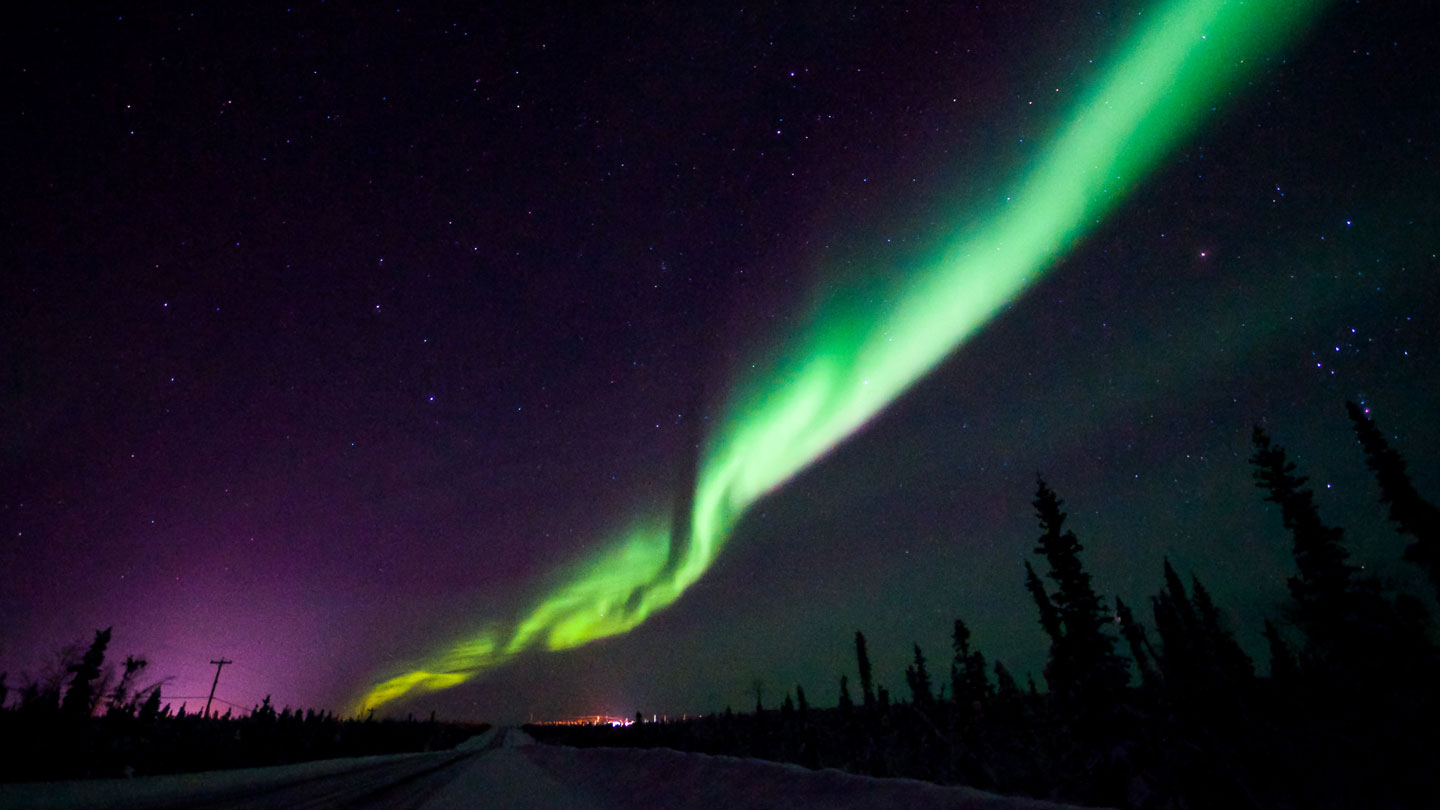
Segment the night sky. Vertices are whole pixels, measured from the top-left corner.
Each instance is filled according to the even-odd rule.
[[[156,9],[35,7],[0,29],[6,159],[0,203],[0,670],[40,675],[62,647],[113,624],[112,656],[143,655],[175,701],[208,691],[215,657],[229,658],[216,695],[234,705],[349,706],[370,687],[493,625],[511,628],[643,513],[683,513],[712,441],[733,422],[737,386],[785,390],[784,357],[819,298],[873,309],[1008,196],[1154,10],[1147,2],[679,7],[677,3],[438,10],[324,3]],[[1303,32],[1248,55],[1239,80],[1209,100],[1150,169],[1106,191],[1120,199],[932,371],[846,441],[745,509],[699,580],[632,629],[570,650],[522,649],[455,688],[406,696],[381,710],[489,720],[749,708],[759,679],[771,706],[798,681],[816,704],[832,704],[856,628],[868,634],[878,680],[899,694],[912,641],[943,663],[952,619],[965,617],[985,654],[1038,679],[1047,643],[1023,587],[1023,563],[1038,533],[1029,504],[1039,470],[1066,501],[1099,591],[1143,607],[1159,586],[1162,557],[1202,577],[1251,651],[1285,595],[1289,541],[1249,478],[1250,426],[1264,424],[1312,477],[1323,517],[1342,526],[1366,570],[1426,594],[1383,515],[1342,404],[1365,402],[1430,499],[1439,498],[1440,317],[1440,92],[1435,81],[1440,20],[1422,4],[1332,3]]]

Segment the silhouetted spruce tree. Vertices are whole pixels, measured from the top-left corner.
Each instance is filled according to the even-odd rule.
[[[1048,594],[1043,582],[1027,560],[1024,564],[1026,572],[1026,587],[1035,601],[1040,614],[1040,621],[1042,628],[1050,639],[1052,648],[1062,643],[1062,632],[1060,620],[1058,613]]]
[[[267,694],[263,699],[259,706],[252,708],[251,717],[260,723],[267,725],[273,723],[277,717],[277,713],[271,702],[271,696]],[[373,710],[367,720],[373,719]]]
[[[955,619],[951,644],[955,655],[951,667],[951,689],[954,702],[962,712],[968,711],[976,702],[983,701],[989,694],[990,689],[984,656],[977,650],[972,650],[970,643],[971,633],[962,619]]]
[[[796,754],[798,762],[808,768],[817,769],[821,766],[819,741],[820,737],[818,729],[810,723],[809,705],[802,685],[796,684],[796,709],[799,731]]]
[[[865,637],[858,629],[855,634],[855,644],[862,694],[863,706],[868,711],[873,711],[876,703],[876,696],[872,687],[871,666],[867,650]]]
[[[1251,436],[1255,451],[1251,458],[1257,486],[1267,491],[1266,500],[1280,505],[1283,526],[1293,534],[1293,556],[1300,573],[1287,579],[1295,605],[1296,620],[1306,637],[1308,652],[1328,657],[1337,654],[1349,618],[1353,613],[1353,578],[1358,569],[1348,562],[1349,554],[1342,546],[1343,530],[1325,525],[1318,515],[1311,491],[1303,487],[1308,478],[1294,474],[1297,466],[1288,461],[1284,449],[1274,445],[1266,432],[1256,425]]]
[[[926,710],[933,706],[934,700],[931,681],[926,666],[926,661],[920,646],[915,643],[914,648],[914,663],[906,668],[906,679],[911,691],[914,705],[919,709]]]
[[[147,667],[147,661],[131,656],[127,656],[122,666],[120,681],[112,692],[107,705],[107,714],[113,714],[134,715],[141,692],[136,691],[132,698],[133,680]]]
[[[111,627],[96,632],[94,640],[80,662],[69,667],[68,671],[74,673],[74,678],[62,701],[61,712],[72,717],[88,717],[93,711],[98,700],[95,690],[95,681],[100,678],[105,653],[111,634]]]
[[[1035,552],[1045,557],[1051,567],[1048,575],[1058,586],[1048,598],[1059,621],[1059,643],[1052,643],[1048,678],[1052,691],[1093,704],[1109,702],[1124,689],[1128,681],[1127,662],[1114,651],[1115,639],[1107,630],[1109,620],[1103,601],[1093,590],[1090,573],[1085,571],[1079,557],[1083,548],[1073,533],[1062,528],[1067,515],[1060,510],[1062,502],[1041,478],[1037,478],[1037,491],[1033,504],[1042,529]]]
[[[884,686],[879,686],[876,691],[876,704],[880,713],[885,715],[889,712],[891,704],[890,694]]]
[[[853,712],[854,705],[849,691],[848,680],[847,676],[841,675],[840,679],[839,690],[838,707],[843,717],[848,718]]]
[[[1161,643],[1158,659],[1160,671],[1168,685],[1173,688],[1183,688],[1194,681],[1202,680],[1200,651],[1198,647],[1199,635],[1199,622],[1182,582],[1167,558],[1163,562],[1165,585],[1161,592],[1152,597],[1152,609]]]
[[[16,707],[17,711],[25,713],[48,712],[58,711],[59,701],[58,694],[45,692],[37,681],[32,680],[21,687]]]
[[[1144,686],[1153,688],[1158,682],[1158,675],[1151,664],[1153,656],[1144,626],[1135,620],[1131,609],[1117,595],[1116,600],[1116,614],[1122,635],[1126,640]]]
[[[1270,658],[1270,677],[1275,684],[1283,686],[1292,686],[1297,680],[1299,674],[1294,652],[1271,620],[1266,619],[1264,623],[1264,636],[1267,642]]]
[[[1253,664],[1221,622],[1219,612],[1202,583],[1192,575],[1191,593],[1187,595],[1185,587],[1167,558],[1164,563],[1165,588],[1151,600],[1162,644],[1159,656],[1160,670],[1166,683],[1172,688],[1186,692],[1195,690],[1214,691],[1243,684],[1253,678]]]
[[[150,689],[148,696],[140,708],[138,718],[142,724],[150,724],[157,718],[161,716],[161,687],[157,685]]]
[[[1004,735],[1014,732],[1024,710],[1025,700],[1015,679],[1003,663],[998,660],[994,662],[995,687],[993,704],[994,712],[987,712],[987,731]]]
[[[1218,609],[1198,577],[1192,574],[1192,594],[1204,651],[1212,666],[1229,684],[1234,685],[1251,681],[1254,676],[1253,662],[1240,646],[1229,629],[1223,626]]]
[[[994,671],[996,679],[996,696],[1003,701],[1012,701],[1020,698],[1020,692],[1017,683],[1011,674],[1001,661],[997,660],[994,664]]]
[[[1374,766],[1390,758],[1411,756],[1419,730],[1440,728],[1433,685],[1438,679],[1436,649],[1427,634],[1428,614],[1414,598],[1386,599],[1374,577],[1361,576],[1340,544],[1343,533],[1320,522],[1311,495],[1281,449],[1272,446],[1263,431],[1256,428],[1254,461],[1258,484],[1269,491],[1269,499],[1280,504],[1286,527],[1291,530],[1298,575],[1289,579],[1293,600],[1292,613],[1305,641],[1300,660],[1301,678],[1335,696],[1332,704],[1347,734],[1373,733],[1378,739],[1363,754]],[[1346,756],[1360,756],[1354,748]]]
[[[1404,559],[1416,565],[1426,572],[1434,588],[1440,595],[1440,508],[1422,498],[1413,486],[1403,457],[1391,448],[1368,414],[1368,410],[1347,401],[1346,408],[1366,457],[1368,467],[1374,474],[1381,490],[1381,502],[1388,505],[1388,516],[1400,532],[1411,536],[1414,541],[1405,549]]]

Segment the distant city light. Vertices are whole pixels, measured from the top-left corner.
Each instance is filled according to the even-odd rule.
[[[531,725],[544,726],[600,726],[607,725],[613,727],[622,727],[634,724],[634,719],[604,715],[590,715],[552,720],[532,721]]]

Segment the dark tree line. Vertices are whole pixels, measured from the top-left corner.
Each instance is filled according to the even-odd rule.
[[[112,629],[98,630],[88,649],[66,648],[51,672],[28,680],[11,702],[6,673],[0,673],[0,782],[145,775],[285,764],[324,758],[449,749],[484,727],[411,720],[378,722],[338,718],[330,712],[273,707],[269,697],[247,712],[204,715],[162,705],[161,692],[165,680],[139,686],[148,662],[130,655],[116,668],[105,664]]]
[[[1305,477],[1265,430],[1254,429],[1250,465],[1264,501],[1275,504],[1296,566],[1287,583],[1288,598],[1264,624],[1269,674],[1260,675],[1204,584],[1164,562],[1146,623],[1117,595],[1112,604],[1097,591],[1058,495],[1041,478],[1032,501],[1040,531],[1023,577],[1049,645],[1042,692],[1031,677],[1023,689],[999,660],[988,666],[963,619],[954,620],[948,680],[933,675],[935,664],[917,644],[904,674],[909,700],[894,700],[873,678],[865,636],[854,634],[861,703],[850,695],[849,675],[840,675],[837,708],[796,710],[787,694],[778,711],[714,715],[685,723],[645,724],[624,729],[534,729],[536,736],[581,744],[663,745],[717,753],[766,757],[878,775],[907,776],[1077,802],[1143,808],[1438,807],[1440,797],[1434,757],[1440,750],[1440,657],[1424,598],[1389,591],[1350,558],[1343,531],[1322,521]],[[1417,493],[1401,455],[1390,447],[1365,410],[1346,403],[1355,433],[1393,524],[1409,541],[1402,558],[1420,569],[1440,594],[1440,510]]]

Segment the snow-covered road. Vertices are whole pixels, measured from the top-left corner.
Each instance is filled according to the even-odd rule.
[[[756,810],[772,808],[803,810],[876,810],[883,808],[937,808],[947,810],[1058,810],[1067,806],[1034,800],[1002,797],[962,787],[943,787],[915,780],[866,778],[833,770],[813,771],[796,766],[758,760],[685,753],[664,749],[581,749],[537,744],[519,729],[499,729],[467,742],[454,751],[329,761],[281,767],[133,779],[0,786],[0,809],[35,810],[218,808],[237,810],[264,808],[364,808],[444,810],[518,808],[524,810],[625,810],[632,808],[675,810]]]

